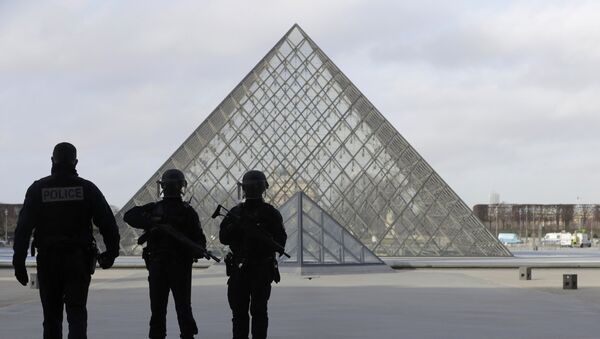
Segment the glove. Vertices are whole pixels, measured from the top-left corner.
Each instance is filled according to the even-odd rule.
[[[27,286],[28,282],[29,282],[28,275],[26,268],[24,264],[20,264],[18,265],[14,265],[15,272],[15,276],[18,282],[24,286]]]
[[[107,252],[104,252],[98,255],[98,263],[102,269],[107,269],[113,266],[116,256],[113,255]]]

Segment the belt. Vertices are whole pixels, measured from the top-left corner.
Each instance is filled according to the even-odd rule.
[[[260,258],[252,257],[236,257],[234,254],[234,258],[233,258],[235,263],[254,264],[271,263],[274,259],[274,257],[264,257]]]

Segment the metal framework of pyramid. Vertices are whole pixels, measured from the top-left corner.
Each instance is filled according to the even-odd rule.
[[[284,263],[290,264],[294,263],[303,266],[319,265],[333,267],[340,265],[387,265],[317,204],[302,192],[298,192],[278,209],[282,215],[288,238],[285,248],[292,258],[285,259]]]
[[[130,200],[117,215],[122,235],[122,251],[131,254],[140,253],[136,243],[139,232],[122,222],[122,214],[130,208],[156,199],[156,181],[165,169],[180,168],[186,175],[192,205],[199,213],[210,249],[218,252],[226,250],[218,241],[219,220],[208,219],[218,203],[230,207],[238,202],[236,183],[247,169],[260,169],[266,173],[271,186],[265,199],[279,207],[297,192],[303,191],[372,251],[379,256],[511,256],[510,252],[492,235],[453,191],[306,34],[298,25],[294,25]]]

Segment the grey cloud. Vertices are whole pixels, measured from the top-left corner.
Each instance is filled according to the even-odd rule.
[[[446,21],[441,30],[436,24],[429,28],[423,27],[417,40],[414,35],[401,33],[397,39],[393,40],[386,38],[372,44],[371,57],[378,62],[395,63],[407,62],[421,64],[426,62],[442,72],[513,72],[515,82],[564,90],[568,88],[579,89],[591,84],[598,85],[600,80],[595,75],[600,69],[599,55],[600,49],[594,41],[598,41],[600,26],[594,15],[600,10],[600,5],[593,3],[583,3],[579,6],[574,5],[554,6],[539,2],[523,3],[517,2],[500,10],[466,11],[462,13],[455,13],[459,19]]]
[[[564,201],[578,195],[597,203],[599,199],[594,171],[600,164],[593,154],[600,144],[594,130],[600,125],[598,91],[598,5],[593,2],[449,2],[325,1],[181,2],[147,1],[144,6],[131,2],[93,2],[31,3],[0,1],[0,50],[11,53],[0,53],[0,151],[4,160],[0,177],[11,178],[0,193],[0,201],[19,201],[33,178],[47,175],[52,144],[71,139],[80,148],[80,172],[98,183],[113,204],[122,205],[205,118],[294,22],[298,22],[362,91],[470,205],[485,201],[491,189],[501,192],[503,199],[538,201]]]

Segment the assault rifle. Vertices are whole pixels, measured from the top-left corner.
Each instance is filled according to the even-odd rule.
[[[252,231],[256,237],[257,237],[263,242],[267,243],[269,245],[277,252],[289,258],[291,256],[285,252],[285,248],[272,238],[271,235],[257,225],[257,227],[252,227],[244,228]],[[232,213],[226,208],[219,204],[213,214],[212,214],[211,218],[215,219],[219,216],[225,217],[230,216],[234,218],[239,221],[242,219],[239,215]],[[220,210],[224,210],[227,214],[222,214]]]
[[[161,232],[177,242],[180,245],[195,259],[204,258],[208,260],[212,259],[218,263],[222,261],[205,248],[199,245],[180,232],[178,231],[169,224],[163,223],[158,223],[150,222],[150,228],[139,237],[137,243],[141,245],[146,242],[153,232]]]

